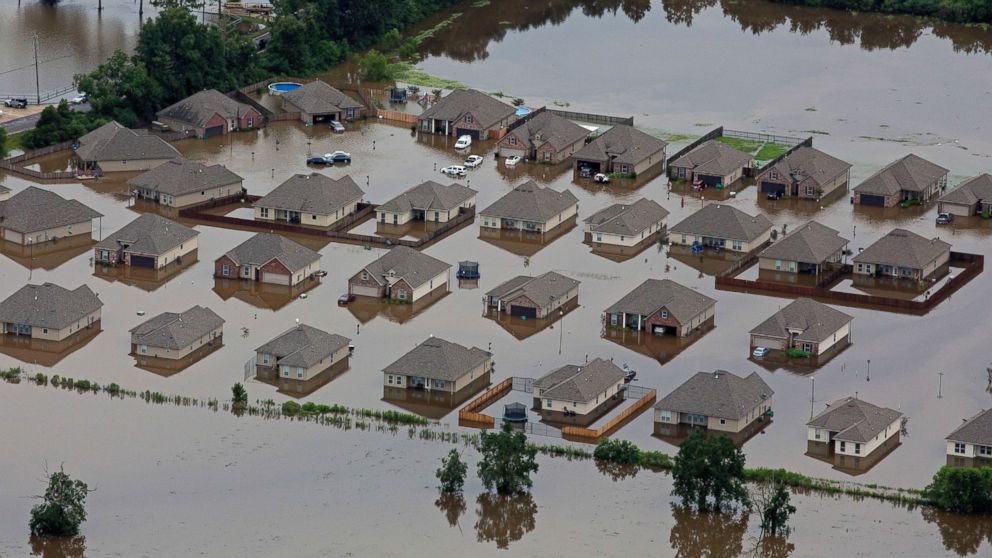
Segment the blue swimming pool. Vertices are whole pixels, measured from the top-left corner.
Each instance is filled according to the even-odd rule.
[[[528,107],[521,107],[523,106],[517,108],[516,112],[516,116],[520,117],[526,115],[531,111]]]
[[[292,91],[302,87],[302,84],[294,82],[277,82],[271,84],[268,86],[269,94],[278,96],[283,93]]]

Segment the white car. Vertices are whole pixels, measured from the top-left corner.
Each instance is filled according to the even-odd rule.
[[[522,158],[516,155],[505,158],[505,166],[510,167],[516,166],[520,162]]]
[[[452,165],[442,168],[440,172],[449,176],[462,177],[467,176],[467,169],[463,166]]]
[[[470,155],[463,163],[465,167],[470,168],[474,168],[482,164],[483,160],[483,157],[478,155]]]
[[[461,135],[454,144],[454,148],[458,150],[467,148],[471,145],[472,141],[471,136],[467,135]]]
[[[87,98],[86,93],[80,93],[80,94],[72,98],[70,101],[71,104],[76,105],[82,104],[86,102]]]
[[[611,181],[610,180],[609,176],[603,173],[597,173],[594,177],[594,182],[599,183],[608,183]]]
[[[757,347],[752,351],[752,356],[759,358],[766,356],[770,351],[770,349],[763,347]]]

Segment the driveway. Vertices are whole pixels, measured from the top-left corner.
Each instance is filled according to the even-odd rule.
[[[4,122],[0,122],[0,127],[5,128],[9,134],[15,133],[34,128],[37,124],[40,117],[40,111],[36,113]],[[79,112],[87,112],[92,109],[88,103],[77,105],[71,105],[72,110]],[[7,112],[8,108],[0,107],[0,110]]]

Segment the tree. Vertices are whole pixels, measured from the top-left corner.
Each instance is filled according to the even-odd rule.
[[[386,81],[391,79],[391,70],[385,56],[379,52],[373,49],[366,54],[361,64],[363,79],[371,81]]]
[[[387,52],[391,52],[400,48],[403,38],[399,30],[394,27],[385,33],[382,38],[381,43],[383,50]]]
[[[480,437],[479,448],[481,459],[478,464],[478,475],[487,490],[495,489],[498,494],[505,495],[523,492],[532,486],[531,474],[540,468],[536,462],[537,448],[527,443],[526,436],[521,432],[514,432],[510,424],[504,421],[500,432],[483,432]]]
[[[736,502],[742,504],[746,510],[749,506],[749,500],[743,481],[745,458],[743,453],[728,437],[720,435],[707,438],[701,430],[695,429],[683,442],[675,458],[672,471],[673,483],[673,494],[683,499],[687,505],[694,505],[700,511],[723,511],[726,507]]]
[[[781,482],[776,482],[772,485],[764,484],[754,493],[754,499],[757,503],[760,510],[761,521],[760,525],[763,534],[774,536],[787,534],[789,530],[787,524],[790,516],[796,512],[796,508],[790,502],[790,494]]]
[[[467,466],[461,459],[457,450],[451,449],[447,457],[441,459],[441,467],[436,471],[436,475],[440,483],[440,488],[443,493],[454,493],[461,492],[464,485],[467,470]]]
[[[90,490],[85,482],[71,478],[61,466],[59,471],[47,475],[48,485],[44,495],[35,497],[43,501],[31,509],[29,525],[31,533],[38,536],[73,536],[78,534],[80,525],[86,520],[85,500]]]
[[[248,395],[246,390],[242,384],[239,382],[232,385],[232,411],[237,412],[242,412],[247,408],[248,402]]]
[[[56,106],[51,105],[44,108],[34,129],[23,132],[22,145],[29,149],[35,149],[76,139],[106,122],[103,120],[84,113],[73,111],[64,99]]]
[[[982,514],[992,512],[992,469],[984,467],[978,468],[950,467],[944,466],[934,475],[933,480],[924,490],[924,497],[930,500],[939,509],[960,513],[973,514]]]
[[[152,119],[164,96],[160,85],[150,77],[146,69],[140,64],[133,63],[123,51],[117,49],[108,60],[88,74],[78,74],[74,79],[77,89],[87,94],[87,101],[91,106],[93,113],[113,119],[126,126],[133,126],[140,120]]]

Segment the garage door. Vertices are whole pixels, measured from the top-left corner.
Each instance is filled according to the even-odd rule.
[[[466,129],[456,128],[456,136],[468,135],[474,140],[478,140],[480,137],[480,131],[478,130]]]
[[[262,273],[261,281],[265,283],[283,285],[290,285],[290,277],[289,275],[273,273],[266,273]]]
[[[498,157],[503,157],[518,156],[523,158],[525,155],[525,151],[522,149],[515,149],[504,147],[499,147]]]
[[[206,128],[204,132],[204,138],[207,138],[224,134],[225,127],[222,125],[217,126]]]
[[[510,307],[510,314],[513,316],[528,318],[536,318],[537,313],[537,309],[532,307],[520,306],[514,306],[516,305]]]
[[[131,266],[136,267],[151,268],[155,268],[156,261],[154,257],[132,255],[130,259]]]
[[[777,183],[769,182],[762,182],[761,187],[761,192],[766,193],[770,193],[782,195],[785,193],[785,185]]]
[[[358,285],[350,285],[350,293],[356,295],[360,296],[379,297],[379,292],[378,288],[374,287]]]
[[[653,325],[652,329],[652,333],[658,335],[670,334],[674,335],[676,333],[674,328],[669,328],[663,325]]]
[[[719,176],[697,175],[697,177],[701,182],[707,186],[714,186],[718,184],[722,183],[723,177]]]
[[[971,206],[941,202],[939,209],[942,212],[947,212],[957,216],[964,216],[962,217],[970,216],[970,212]]]
[[[884,196],[860,194],[860,204],[867,206],[876,206],[880,207],[884,206]]]

